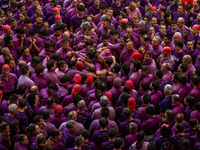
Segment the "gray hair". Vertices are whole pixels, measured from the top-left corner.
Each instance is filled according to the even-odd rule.
[[[171,67],[169,63],[163,63],[164,66],[165,64],[165,68],[169,71]]]
[[[137,124],[133,122],[132,121],[129,125],[129,130],[132,132],[136,132],[137,130]]]
[[[108,105],[108,100],[109,102],[108,98],[109,97],[107,97],[104,95],[100,97],[100,103],[102,107],[104,107]]]
[[[186,61],[189,63],[193,62],[192,61],[192,59],[190,55],[186,55],[184,56]]]
[[[68,119],[74,119],[76,116],[76,111],[70,111],[68,115]]]
[[[182,34],[179,32],[175,32],[174,36],[175,35],[180,36],[182,39]]]
[[[161,38],[158,36],[153,37],[158,40],[157,41],[160,45],[161,41]]]
[[[139,23],[139,25],[146,25],[146,22],[144,20],[140,20]]]
[[[38,90],[38,87],[35,85],[31,87],[30,90],[30,91],[35,92],[39,91]]]
[[[8,108],[10,114],[13,114],[17,111],[18,107],[16,104],[10,104]]]
[[[7,55],[9,52],[8,47],[3,47],[1,51],[2,56],[3,55]]]
[[[84,100],[80,100],[78,103],[78,108],[81,110],[85,108],[86,104]]]
[[[108,18],[108,15],[104,14],[101,16],[101,19]]]
[[[172,85],[168,84],[164,87],[164,91],[169,95],[171,95],[173,91],[173,89]]]
[[[81,23],[81,28],[82,28],[87,25],[88,26],[90,26],[90,23],[87,21],[85,21]]]
[[[185,23],[185,19],[183,17],[179,17],[178,20],[180,19],[181,21],[181,23]]]
[[[76,124],[76,122],[72,120],[68,120],[66,123],[66,127],[68,128],[72,128],[72,125]]]

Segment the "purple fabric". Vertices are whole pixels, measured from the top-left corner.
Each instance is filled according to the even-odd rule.
[[[37,75],[34,73],[31,77],[31,79],[38,88],[39,91],[42,89],[47,87],[47,83],[44,79],[43,75],[41,76],[42,75]]]
[[[47,85],[51,84],[52,83],[59,83],[59,79],[57,77],[55,73],[55,70],[48,70],[46,69],[44,73],[44,79],[47,83]]]
[[[50,122],[56,126],[56,128],[59,128],[62,123],[67,121],[67,119],[64,115],[64,114],[59,115],[61,116],[56,116],[53,114],[51,115],[50,116]]]
[[[67,148],[73,148],[74,147],[75,137],[75,136],[67,131],[67,128],[65,128],[62,132],[62,142],[65,146]]]
[[[18,80],[18,82],[17,87],[22,84],[25,84],[26,86],[26,90],[25,95],[29,92],[31,87],[34,85],[35,85],[33,81],[27,76],[25,75],[21,75]]]

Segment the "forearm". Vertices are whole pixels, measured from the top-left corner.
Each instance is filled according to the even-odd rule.
[[[41,51],[34,42],[33,45],[37,53],[40,53]]]
[[[90,63],[86,62],[84,63],[88,68],[93,69],[93,67]]]
[[[30,52],[32,50],[33,44],[31,43],[28,48],[29,48]]]
[[[73,26],[70,26],[70,31],[73,32]]]

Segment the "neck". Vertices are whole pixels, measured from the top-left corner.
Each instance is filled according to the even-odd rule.
[[[82,149],[82,145],[78,146],[76,144],[75,149]]]
[[[126,120],[129,121],[133,120],[132,116],[128,117],[127,116]]]
[[[27,26],[23,27],[27,30],[31,29],[27,27]]]
[[[34,106],[37,106],[37,103],[35,103]]]
[[[156,114],[155,114],[150,117],[154,118],[156,117]]]
[[[90,141],[87,139],[82,140],[85,142],[86,142]]]
[[[167,94],[166,93],[165,98],[172,96]]]
[[[84,109],[80,110],[79,108],[78,111],[80,113],[84,113]]]
[[[186,135],[184,134],[186,133],[183,132],[179,133],[179,135]]]
[[[19,99],[24,98],[24,94],[22,95],[18,94],[20,95],[18,95]]]
[[[24,109],[25,108],[19,108],[17,109],[21,112],[25,112]]]
[[[103,131],[107,130],[106,126],[105,128],[103,128],[101,126],[100,130]]]
[[[14,117],[14,114],[12,114],[8,113],[9,116]]]
[[[114,141],[116,139],[114,138],[109,138],[109,141]]]

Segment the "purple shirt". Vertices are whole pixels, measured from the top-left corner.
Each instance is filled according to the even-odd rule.
[[[137,141],[137,132],[133,132],[135,133],[130,133],[129,135],[125,136],[124,141],[124,150],[129,150],[130,146],[136,141]]]
[[[172,96],[165,98],[160,102],[160,112],[165,113],[165,112],[167,109],[171,109],[172,103]]]
[[[37,115],[40,115],[40,112],[37,106],[32,106],[28,105],[27,107],[26,114],[28,118],[30,124],[31,123],[33,122],[33,118]]]
[[[53,114],[51,115],[50,116],[50,122],[56,126],[56,128],[59,128],[62,123],[67,121],[67,118],[63,115],[65,114],[58,115],[60,116],[56,116]]]
[[[152,59],[145,63],[145,64],[148,68],[149,66],[149,73],[154,76],[155,74],[156,69],[157,70],[156,64],[154,60],[155,59]]]
[[[29,92],[31,87],[34,85],[35,85],[33,81],[27,76],[25,75],[21,75],[18,80],[17,87],[22,84],[25,84],[26,86],[26,90],[25,95]]]
[[[150,105],[151,104],[153,104],[156,108],[162,99],[163,97],[163,96],[162,92],[158,90],[157,91],[153,91],[150,93],[151,99]]]
[[[22,112],[18,111],[18,112],[15,116],[15,117],[18,121],[19,122],[20,130],[22,129],[23,132],[23,128],[22,127],[24,126],[28,126],[28,118],[26,114],[24,113],[26,112]]]
[[[85,128],[88,128],[91,122],[91,117],[90,113],[87,112],[81,113],[77,111],[77,121],[76,119],[77,122],[82,124]]]
[[[100,11],[100,10],[95,8],[94,5],[90,7],[89,6],[88,13],[89,15],[92,14],[95,16],[96,15],[101,12]]]
[[[185,97],[190,93],[191,89],[191,88],[190,84],[186,83],[186,85],[181,86],[178,92],[178,93],[180,96],[180,102],[183,102]]]
[[[76,15],[75,15],[71,18],[70,22],[70,26],[74,26],[73,27],[75,30],[81,25],[82,21],[82,20],[86,20],[87,19],[87,15],[85,15],[81,18],[80,18]]]
[[[38,32],[41,28],[42,30],[43,24],[41,23],[40,25],[36,25],[36,23],[34,23],[33,25],[32,23],[32,28],[35,28]]]
[[[0,75],[1,82],[0,89],[3,93],[7,94],[8,93],[13,93],[11,92],[15,91],[17,84],[18,79],[16,75],[11,73],[9,73],[9,78],[7,82],[3,76],[3,74]]]
[[[69,83],[72,84],[73,82],[74,84],[73,79],[76,73],[77,74],[78,73],[79,74],[83,77],[81,78],[86,78],[86,74],[87,73],[83,72],[70,68],[69,67],[66,71],[66,75],[68,75],[70,79]]]
[[[174,19],[176,21],[177,21],[179,17],[184,17],[183,18],[185,19],[185,24],[187,24],[188,18],[187,14],[184,12],[183,13],[181,16],[180,16],[179,16],[178,11],[177,11],[173,13]]]
[[[120,61],[129,65],[131,65],[131,56],[134,52],[134,49],[130,50],[126,49],[122,51],[120,55]]]
[[[197,88],[194,88],[190,91],[189,96],[193,96],[195,99],[197,103],[200,99],[200,88],[199,87],[195,87]]]
[[[55,70],[49,70],[45,69],[44,75],[44,79],[47,83],[47,85],[48,85],[52,83],[59,83],[59,79],[57,77],[55,73]]]
[[[39,91],[42,89],[47,87],[47,83],[44,79],[44,76],[42,75],[36,75],[36,73],[34,73],[31,77],[31,79],[38,88]]]
[[[67,65],[70,60],[71,60],[72,56],[68,56],[65,54],[69,51],[72,51],[72,48],[67,49],[69,50],[64,50],[62,46],[61,48],[56,51],[56,53],[59,57],[60,59],[66,61]]]
[[[49,58],[52,53],[52,51],[50,51],[44,48],[39,54],[38,57],[42,59],[46,59],[45,58],[47,55]]]
[[[9,115],[7,114],[9,113],[5,113],[2,118],[2,122],[7,122],[8,124],[12,121],[18,121],[15,119],[16,118]]]
[[[67,131],[67,128],[65,128],[62,132],[62,142],[65,146],[67,148],[73,148],[74,146],[75,140],[75,136],[71,133]]]
[[[39,94],[40,105],[43,106],[47,105],[46,104],[46,99],[50,97],[51,95],[52,97],[52,93],[49,91],[48,87],[46,88],[41,90]]]
[[[187,108],[184,110],[184,120],[186,120],[188,122],[190,118],[190,115],[193,110],[193,108],[189,108],[191,107]]]
[[[176,116],[178,113],[183,113],[184,111],[184,107],[182,103],[178,104],[174,104],[173,102],[172,107],[174,107],[172,110]]]
[[[168,80],[167,80],[164,78],[160,79],[162,80],[157,80],[159,84],[159,86],[158,90],[160,90],[163,94],[164,92],[164,88],[167,83],[168,85]]]
[[[101,130],[98,130],[94,131],[92,138],[92,141],[94,141],[96,145],[101,146],[102,143],[108,141],[109,137],[108,132],[108,130],[103,131]]]
[[[68,90],[66,89],[67,87],[59,83],[58,85],[57,83],[58,89],[59,90],[55,92],[55,98],[56,102],[61,103],[62,103],[63,98],[68,95]]]
[[[109,6],[113,8],[114,12],[113,11],[113,16],[117,17],[120,13],[121,9],[125,7],[125,5],[122,1],[121,4],[118,8],[116,5],[116,2],[114,2]]]
[[[44,49],[43,48],[43,46],[44,44],[42,39],[38,37],[34,38],[36,39],[36,42],[35,43],[40,50]],[[30,41],[30,37],[28,37],[25,42],[25,46],[29,47],[31,43]],[[37,53],[34,47],[34,45],[30,51],[30,53]]]
[[[183,50],[181,53],[177,53],[175,50],[173,53],[173,56],[175,61],[175,65],[174,69],[176,70],[181,63],[182,63],[182,59],[185,54]]]
[[[32,61],[32,56],[31,55],[27,56],[23,55],[19,58],[18,62],[21,61],[25,61],[26,63],[27,64]]]
[[[95,143],[88,141],[89,142],[84,142],[82,146],[82,149],[85,150],[96,150]]]

